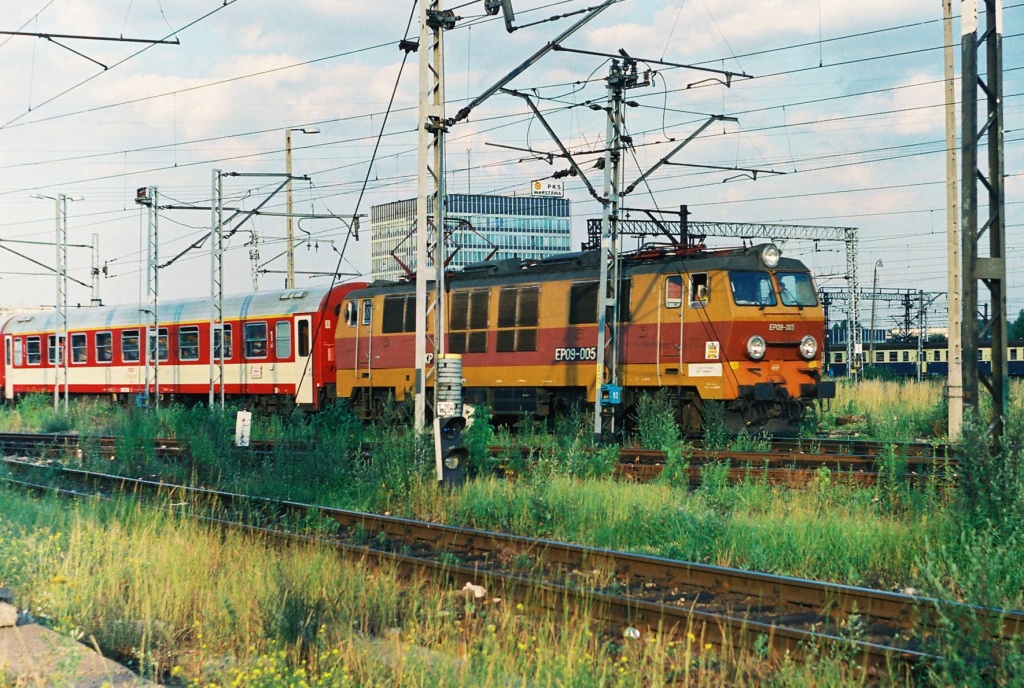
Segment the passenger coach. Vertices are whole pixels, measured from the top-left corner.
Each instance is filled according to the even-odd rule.
[[[211,350],[218,360],[224,346],[224,388],[226,396],[247,398],[267,407],[289,400],[297,404],[315,408],[334,395],[334,343],[338,312],[346,293],[363,284],[348,284],[329,289],[324,287],[263,292],[225,297],[223,334],[218,328],[210,338],[210,303],[208,298],[161,302],[159,330],[149,341],[149,360],[158,359],[160,396],[173,400],[206,399],[209,391]],[[67,378],[70,395],[106,395],[123,402],[143,392],[146,383],[145,316],[138,304],[68,310],[67,341],[56,342],[56,312],[44,311],[11,316],[0,329],[5,348],[0,372],[5,399],[11,400],[30,392],[53,392],[57,365],[67,352]]]

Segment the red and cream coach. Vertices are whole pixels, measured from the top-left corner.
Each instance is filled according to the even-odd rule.
[[[224,390],[226,396],[248,398],[268,406],[289,400],[299,405],[316,408],[335,395],[335,334],[340,306],[348,292],[364,284],[345,284],[329,289],[325,287],[259,292],[223,298],[223,337],[216,327],[212,343],[217,361],[224,344]],[[66,367],[70,395],[107,395],[124,402],[144,391],[146,381],[145,312],[138,304],[68,310],[67,339],[55,347],[57,316],[54,310],[16,314],[0,325],[4,353],[0,366],[4,397],[9,401],[28,392],[52,392],[66,350],[69,356]],[[160,396],[170,400],[207,399],[210,387],[211,330],[209,298],[160,302],[158,332],[149,345],[150,361],[158,356]]]

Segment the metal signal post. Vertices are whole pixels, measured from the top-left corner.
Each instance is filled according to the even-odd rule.
[[[1007,359],[1005,229],[1004,200],[1002,50],[1002,0],[984,0],[986,27],[984,34],[978,37],[978,0],[961,0],[962,54],[962,148],[961,195],[962,228],[961,243],[963,291],[962,309],[963,403],[977,415],[979,405],[979,382],[992,394],[992,416],[985,433],[995,442],[1003,433],[1003,415],[1008,408],[1009,397]],[[981,340],[991,337],[991,376],[981,374],[978,363]],[[991,305],[990,316],[979,318],[979,281],[988,289]],[[979,225],[978,183],[985,189],[988,202],[987,220]],[[986,105],[986,120],[978,129],[978,89],[984,93]],[[979,169],[979,149],[983,137],[988,157],[987,175]],[[978,52],[983,46],[986,54],[985,78],[979,75]],[[989,238],[987,256],[979,256],[979,242],[987,232]]]

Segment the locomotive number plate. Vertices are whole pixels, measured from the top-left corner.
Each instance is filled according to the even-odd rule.
[[[554,358],[555,362],[562,361],[574,362],[579,361],[597,361],[597,347],[566,347],[564,348],[556,348],[554,351],[555,356]]]

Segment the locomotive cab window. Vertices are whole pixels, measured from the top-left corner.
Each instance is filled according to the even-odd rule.
[[[213,358],[218,361],[223,354],[224,360],[231,360],[233,353],[232,330],[232,325],[226,324],[222,326],[214,326],[213,349]],[[223,342],[223,353],[222,350],[222,340]]]
[[[798,273],[780,272],[776,274],[782,305],[801,307],[816,306],[818,302],[816,292],[811,278],[808,273]]]
[[[939,354],[941,354],[940,350],[935,350],[933,353],[933,361],[940,361],[941,355]]]
[[[74,364],[82,364],[87,363],[88,358],[87,353],[87,335],[84,333],[75,333],[71,335],[71,362]]]
[[[673,309],[680,308],[682,303],[683,291],[683,278],[679,275],[674,275],[666,278],[665,283],[665,299],[664,304],[666,308]]]
[[[113,358],[113,335],[109,330],[104,332],[99,332],[95,334],[96,359],[98,363],[111,363]]]
[[[372,321],[372,299],[364,299],[362,303],[362,325],[370,325]]]
[[[505,287],[500,290],[499,297],[497,345],[497,352],[536,351],[539,319],[539,297],[540,287],[536,285],[520,287]]]
[[[185,326],[178,329],[178,347],[180,361],[193,361],[198,360],[200,356],[199,343],[199,330],[198,326]]]
[[[347,302],[345,310],[345,314],[346,322],[349,327],[355,327],[358,323],[358,301],[352,300]]]
[[[390,295],[384,297],[382,321],[382,333],[394,333],[415,332],[415,295]]]
[[[709,290],[708,275],[705,273],[698,273],[690,275],[690,307],[697,308],[706,306],[709,296]]]
[[[735,304],[739,306],[755,306],[760,307],[773,306],[777,304],[776,298],[769,273],[760,271],[731,271],[729,275],[731,289]]]
[[[291,325],[290,321],[277,321],[275,324],[275,343],[276,355],[278,359],[287,359],[291,357]]]
[[[599,283],[596,281],[574,282],[570,289],[569,314],[569,324],[593,324],[598,322],[598,303]]]
[[[121,334],[121,341],[122,361],[126,363],[139,362],[140,358],[140,334],[138,329],[132,330],[124,330]]]
[[[244,324],[244,350],[246,359],[261,359],[267,357],[267,344],[268,334],[266,322],[249,322]]]
[[[40,365],[41,361],[41,342],[40,337],[36,336],[26,338],[26,361],[28,365]]]
[[[482,353],[487,351],[487,336],[488,330],[490,289],[486,288],[464,290],[456,290],[451,293],[449,321],[449,350],[453,353]]]

